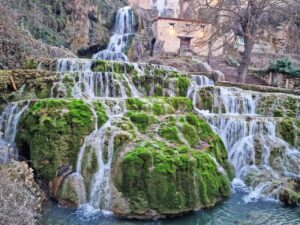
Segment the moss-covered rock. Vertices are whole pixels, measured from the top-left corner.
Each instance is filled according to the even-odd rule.
[[[129,218],[149,219],[181,214],[193,210],[213,206],[216,202],[230,194],[230,181],[234,175],[232,167],[228,162],[226,149],[220,137],[215,134],[205,120],[192,113],[189,113],[189,100],[185,98],[150,98],[142,99],[128,98],[126,107],[130,110],[126,115],[137,127],[140,133],[126,146],[119,150],[113,164],[112,176],[115,189],[113,193],[112,209],[117,216]],[[172,109],[161,114],[154,110],[153,105],[158,103],[169,104]],[[179,109],[181,115],[177,115],[175,109]],[[151,120],[152,115],[156,116],[155,120]]]
[[[297,113],[297,107],[300,103],[300,98],[296,97],[296,96],[280,94],[266,94],[261,97],[258,102],[257,109],[257,113],[260,114],[268,116],[281,117],[296,117]]]
[[[135,124],[139,131],[144,133],[147,129],[148,127],[155,119],[154,117],[145,113],[133,112],[128,112],[126,116],[128,116],[133,123]]]
[[[81,204],[85,203],[86,199],[86,195],[82,176],[76,173],[72,173],[64,178],[61,185],[57,198],[58,199],[60,204],[64,206],[75,208],[76,208]]]
[[[152,210],[156,211],[156,216],[180,214],[195,209],[212,206],[221,198],[229,196],[230,192],[230,183],[226,175],[218,172],[216,164],[208,153],[183,147],[173,147],[161,142],[143,142],[125,156],[122,164],[123,178],[122,186],[120,188],[130,204],[130,217],[137,217],[141,216]]]
[[[197,106],[198,108],[203,110],[207,110],[211,112],[213,111],[213,104],[214,104],[212,91],[210,87],[206,87],[208,88],[204,88],[199,91],[198,101],[197,102]]]
[[[162,115],[175,113],[177,111],[184,112],[188,112],[192,110],[193,108],[192,102],[190,99],[183,97],[171,97],[167,98],[165,97],[162,97],[158,98],[146,98],[142,99],[132,98],[128,98],[126,101],[126,106],[128,110],[139,111],[151,112],[156,115]]]
[[[280,137],[288,143],[297,148],[299,148],[300,146],[300,118],[282,118],[284,119],[280,119],[277,123],[277,132]]]
[[[93,106],[95,111],[97,115],[97,118],[98,122],[97,120],[98,127],[101,127],[108,119],[108,118],[105,107],[104,106],[100,101],[93,101]]]
[[[300,181],[296,179],[294,180],[291,179],[286,186],[282,188],[279,194],[279,198],[281,202],[283,202],[287,205],[296,206],[300,204]]]
[[[187,95],[187,91],[189,87],[190,83],[190,80],[188,78],[184,77],[179,77],[178,80],[179,96],[185,97]]]
[[[94,128],[94,117],[90,107],[81,100],[54,100],[51,99],[38,101],[31,105],[28,113],[23,116],[20,122],[20,128],[17,135],[17,142],[20,149],[25,149],[30,152],[30,158],[33,167],[41,177],[49,181],[53,179],[56,175],[57,171],[61,166],[66,165],[75,166],[80,147],[83,143],[85,136],[89,134]],[[98,116],[98,121],[103,121],[107,119],[107,115],[102,112]]]

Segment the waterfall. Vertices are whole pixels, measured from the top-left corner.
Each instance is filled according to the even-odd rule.
[[[276,199],[283,184],[279,182],[281,177],[300,178],[300,151],[291,146],[283,140],[276,136],[276,128],[277,120],[272,117],[262,116],[257,114],[257,106],[263,94],[256,92],[243,90],[238,88],[224,87],[214,87],[210,90],[213,96],[213,108],[217,108],[216,113],[209,112],[198,107],[197,103],[200,97],[198,92],[202,89],[214,85],[210,82],[196,82],[196,79],[202,80],[202,77],[196,76],[192,80],[187,96],[193,100],[195,110],[201,115],[205,117],[215,132],[219,134],[223,141],[228,152],[228,158],[235,168],[236,172],[236,179],[234,183],[240,184],[249,185],[251,190],[248,196],[244,197],[246,201],[252,201],[264,196],[269,198]],[[281,158],[274,161],[271,157],[272,151],[279,151]],[[280,98],[280,94],[274,94],[275,100]]]
[[[111,36],[107,49],[99,52],[97,54],[93,55],[93,59],[111,60],[122,61],[128,61],[128,58],[124,53],[130,39],[134,35],[135,31],[135,23],[136,25],[134,13],[131,7],[130,6],[126,6],[126,7],[119,9],[117,14],[115,23],[112,36]]]
[[[60,76],[60,81],[55,83],[52,88],[51,93],[51,97],[66,97],[68,91],[66,86],[63,81],[66,79],[71,80],[72,86],[69,91],[71,92],[71,96],[67,97],[91,99],[98,98],[126,98],[128,95],[132,97],[137,97],[140,95],[139,93],[133,84],[129,75],[125,72],[121,78],[116,76],[114,72],[114,68],[110,68],[107,72],[94,72],[91,69],[92,64],[92,60],[84,59],[85,60],[79,59],[62,58],[58,60],[56,69]],[[112,72],[108,72],[109,70]]]
[[[134,86],[129,76],[126,72],[120,77],[115,77],[114,68],[110,68],[111,72],[92,72],[91,68],[92,60],[70,59],[59,59],[57,65],[57,72],[60,73],[60,84],[62,87],[65,76],[74,81],[71,94],[73,98],[82,98],[90,107],[97,122],[98,118],[93,105],[93,101],[100,101],[105,106],[108,117],[107,122],[99,128],[96,123],[94,131],[86,137],[78,155],[76,169],[72,177],[76,186],[76,191],[87,193],[87,195],[80,195],[80,207],[78,212],[85,216],[89,217],[95,213],[105,213],[110,212],[111,194],[111,182],[110,175],[113,156],[115,136],[123,131],[119,128],[114,126],[114,122],[123,116],[126,111],[126,105],[125,100],[128,94],[133,97],[137,97],[140,95]],[[85,186],[82,171],[83,159],[88,150],[94,152],[97,159],[98,169],[91,179],[89,190],[85,190]]]
[[[13,159],[18,159],[18,153],[17,148],[15,143],[15,139],[17,132],[17,127],[23,113],[28,107],[28,102],[21,102],[17,103],[12,103],[8,104],[2,113],[0,117],[0,163],[8,163]]]

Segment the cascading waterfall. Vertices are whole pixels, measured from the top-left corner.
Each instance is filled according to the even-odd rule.
[[[98,100],[105,106],[108,117],[107,122],[99,128],[96,122],[94,131],[85,138],[77,159],[76,171],[66,178],[74,184],[80,205],[79,212],[89,216],[95,212],[109,212],[111,208],[111,200],[112,188],[110,175],[114,149],[114,141],[116,136],[122,133],[122,130],[115,125],[126,112],[126,98],[130,97],[153,96],[178,96],[178,77],[185,76],[179,75],[174,68],[157,65],[141,64],[118,63],[118,68],[114,68],[114,63],[105,63],[105,68],[100,70],[106,72],[93,72],[92,65],[97,65],[96,61],[85,59],[78,59],[64,58],[58,60],[56,69],[61,78],[54,84],[50,94],[52,98],[81,98],[90,108],[97,122],[98,119],[93,103]],[[262,195],[266,195],[273,198],[277,198],[278,191],[280,184],[272,182],[282,176],[300,178],[300,152],[278,137],[276,124],[278,118],[256,115],[258,106],[263,94],[256,92],[227,87],[216,87],[210,79],[201,75],[185,75],[191,81],[186,95],[192,100],[196,111],[207,120],[216,133],[222,138],[227,149],[229,160],[235,167],[237,180],[246,182],[251,175],[265,175],[264,179],[253,186],[254,190],[248,195],[248,202]],[[9,105],[3,112],[0,118],[0,130],[3,134],[0,140],[0,146],[9,145],[15,147],[14,141],[18,122],[22,114],[28,108],[28,103],[20,102]],[[97,161],[98,169],[92,176],[87,186],[83,171],[85,154],[90,154],[89,152],[95,153]],[[208,89],[212,95],[213,112],[199,108],[197,103],[201,97],[199,93],[204,89]],[[276,168],[270,160],[273,149],[278,149],[282,161],[276,161]],[[143,82],[154,82],[154,86],[148,83],[147,89],[139,84],[139,78],[145,78]],[[9,159],[10,152],[6,152],[0,159],[6,163]],[[213,158],[220,173],[225,171]],[[275,94],[275,102],[272,107],[276,107],[276,101],[280,101],[280,96]],[[155,93],[156,89],[155,84],[160,85],[160,94]],[[131,74],[125,71],[131,68],[136,70]],[[180,136],[181,142],[185,143],[184,137]],[[296,116],[299,116],[299,104],[298,106]],[[14,148],[13,154],[18,153]]]
[[[207,119],[214,131],[220,135],[228,151],[228,155],[230,162],[234,165],[236,172],[236,179],[234,183],[239,185],[248,180],[253,176],[258,175],[264,177],[261,181],[257,180],[251,192],[245,199],[247,201],[252,201],[262,196],[271,197],[269,198],[278,199],[278,193],[281,187],[280,183],[273,182],[283,176],[294,178],[300,178],[300,168],[299,164],[300,158],[300,151],[291,146],[283,140],[276,136],[276,119],[271,117],[266,117],[256,114],[257,110],[257,104],[261,97],[258,92],[246,91],[237,88],[223,87],[214,87],[212,91],[213,95],[213,106],[217,109],[217,113],[212,113],[198,108],[197,105],[200,90],[208,86],[208,82],[196,82],[194,77],[188,92],[188,96],[192,99],[196,111]],[[280,149],[282,160],[271,167],[271,153],[273,149]],[[209,86],[213,85],[210,82]]]
[[[82,195],[79,197],[81,206],[78,212],[86,216],[90,216],[99,212],[106,213],[110,211],[111,185],[110,175],[112,162],[115,136],[121,132],[121,129],[113,125],[114,121],[123,116],[126,111],[126,107],[125,100],[127,97],[124,84],[128,87],[130,96],[137,97],[140,95],[125,72],[122,77],[114,78],[114,68],[110,68],[113,72],[92,72],[91,68],[92,60],[60,59],[58,61],[57,72],[61,73],[61,84],[66,74],[76,81],[72,89],[72,98],[82,98],[92,109],[96,122],[98,118],[92,103],[94,101],[101,101],[106,108],[108,119],[106,123],[99,128],[95,124],[95,129],[91,134],[86,137],[78,155],[76,170],[72,179],[76,180],[76,186],[77,192],[85,187],[82,171],[83,156],[89,148],[96,154],[98,166],[98,170],[93,176],[90,186],[90,190],[84,190],[83,193],[89,193],[88,196]],[[107,158],[103,157],[107,153]]]
[[[85,215],[89,215],[100,211],[105,213],[110,211],[111,195],[111,182],[110,177],[111,167],[113,156],[114,144],[115,136],[121,132],[120,128],[113,125],[114,121],[123,116],[126,110],[125,107],[125,101],[121,99],[106,99],[101,102],[106,105],[108,116],[108,120],[101,128],[97,129],[86,138],[84,143],[80,151],[77,163],[77,167],[76,169],[78,174],[82,173],[81,172],[82,162],[83,156],[87,148],[89,147],[96,153],[98,165],[98,171],[94,175],[92,179],[91,184],[90,194],[87,200],[87,203],[82,205],[80,209]],[[107,100],[115,105],[110,108],[106,103]],[[103,158],[107,147],[107,159]]]
[[[93,56],[93,59],[111,60],[122,61],[128,61],[128,58],[124,53],[125,50],[131,37],[134,35],[135,31],[135,23],[136,25],[134,13],[131,7],[130,6],[126,6],[126,7],[119,9],[119,10],[116,17],[116,21],[114,27],[113,33],[110,39],[107,49],[99,52]]]
[[[92,60],[73,59],[67,58],[62,58],[58,60],[56,71],[60,73],[60,81],[54,84],[51,93],[51,97],[65,97],[67,93],[67,87],[65,87],[64,80],[66,79],[70,80],[73,84],[71,92],[71,97],[76,98],[86,98],[91,99],[99,97],[106,98],[112,97],[113,98],[126,98],[127,96],[126,87],[128,87],[128,91],[130,96],[134,97],[138,97],[139,95],[138,91],[134,86],[129,75],[125,72],[121,78],[116,76],[114,73],[114,68],[110,68],[110,72],[94,72],[91,70]]]
[[[0,117],[0,163],[9,163],[10,160],[14,159],[18,159],[18,153],[17,148],[15,143],[15,139],[17,131],[17,127],[20,120],[23,112],[28,108],[28,102],[19,102],[17,103],[11,103],[5,108]]]
[[[189,88],[187,92],[187,97],[188,97],[193,100],[191,101],[193,102],[194,108],[198,113],[203,114],[206,112],[196,107],[198,98],[200,96],[198,96],[200,89],[206,87],[215,85],[214,84],[214,82],[207,77],[202,75],[193,75],[191,80]]]

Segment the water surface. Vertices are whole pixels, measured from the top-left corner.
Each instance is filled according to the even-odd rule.
[[[220,203],[214,208],[191,213],[190,214],[179,218],[153,221],[147,221],[125,220],[117,219],[112,216],[98,216],[98,217],[88,221],[76,214],[75,210],[61,208],[52,202],[47,205],[42,221],[41,225],[120,225],[300,225],[300,207],[286,207],[280,203],[272,201],[259,200],[255,202],[246,203],[243,199],[246,193],[239,191],[232,194],[230,198]]]

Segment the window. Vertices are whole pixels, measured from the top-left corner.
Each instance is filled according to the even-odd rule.
[[[171,30],[175,30],[175,23],[169,23],[170,27]]]

